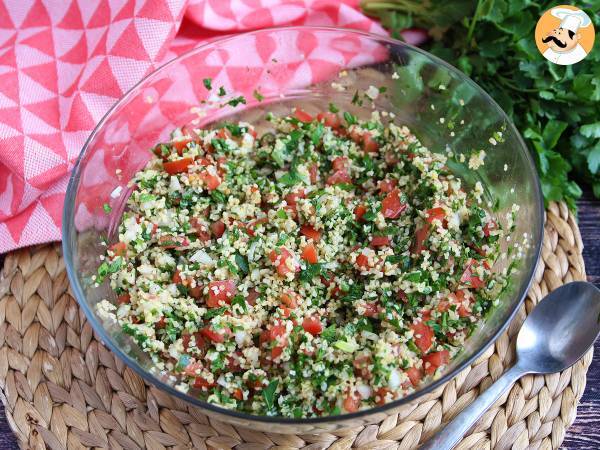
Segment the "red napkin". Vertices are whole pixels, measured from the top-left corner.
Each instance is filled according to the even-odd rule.
[[[62,2],[35,0],[7,0],[0,4],[0,253],[16,248],[60,239],[63,203],[70,172],[88,135],[110,106],[138,81],[161,64],[209,39],[229,34],[272,26],[295,25],[323,25],[347,27],[384,34],[381,27],[358,11],[358,0],[196,0],[71,0]]]

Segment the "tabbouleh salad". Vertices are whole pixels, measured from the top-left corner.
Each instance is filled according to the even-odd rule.
[[[118,297],[117,305],[105,300],[98,305],[99,314],[118,323],[152,358],[158,370],[178,378],[178,388],[211,403],[249,413],[300,418],[353,412],[395,400],[415,390],[425,378],[439,376],[440,371],[461,349],[466,338],[481,322],[508,281],[508,271],[491,270],[500,254],[499,239],[510,231],[512,221],[503,227],[494,218],[480,183],[467,190],[446,166],[447,156],[428,151],[409,130],[375,112],[367,122],[330,105],[330,110],[313,116],[298,108],[286,117],[267,116],[272,131],[259,135],[249,122],[223,123],[213,129],[177,128],[170,142],[155,146],[153,159],[130,181],[133,189],[119,227],[118,241],[109,247],[95,278],[97,284],[108,278]],[[468,163],[473,169],[482,164],[485,154],[479,151]]]

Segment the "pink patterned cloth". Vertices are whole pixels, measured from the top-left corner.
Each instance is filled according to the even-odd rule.
[[[60,239],[63,203],[70,172],[88,135],[110,106],[141,78],[163,63],[205,41],[229,34],[272,26],[295,25],[331,25],[383,33],[382,28],[357,10],[357,0],[136,0],[5,0],[0,6],[0,253],[21,247]]]

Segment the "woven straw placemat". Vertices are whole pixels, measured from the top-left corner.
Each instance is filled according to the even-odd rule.
[[[207,418],[201,411],[147,384],[96,340],[92,330],[71,294],[58,244],[24,249],[7,255],[0,279],[0,377],[1,399],[6,408],[6,416],[22,447],[55,449],[96,447],[138,449],[188,448],[287,449],[358,448],[362,449],[415,448],[435,431],[443,421],[451,419],[505,370],[513,360],[515,335],[527,314],[544,295],[564,283],[585,278],[582,244],[577,224],[565,205],[553,203],[548,207],[541,261],[527,299],[507,331],[473,365],[437,391],[440,395],[374,425],[318,435],[277,435],[239,428]],[[559,374],[524,377],[486,413],[474,430],[459,444],[460,449],[557,448],[563,440],[566,428],[575,420],[577,404],[585,388],[587,370],[593,357],[591,349],[575,366]]]

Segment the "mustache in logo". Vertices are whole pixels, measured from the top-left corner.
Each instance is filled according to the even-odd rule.
[[[557,46],[561,48],[565,48],[567,44],[561,41],[557,38],[554,36],[551,35],[544,38],[542,40],[543,43],[547,43],[551,41],[553,41]]]

